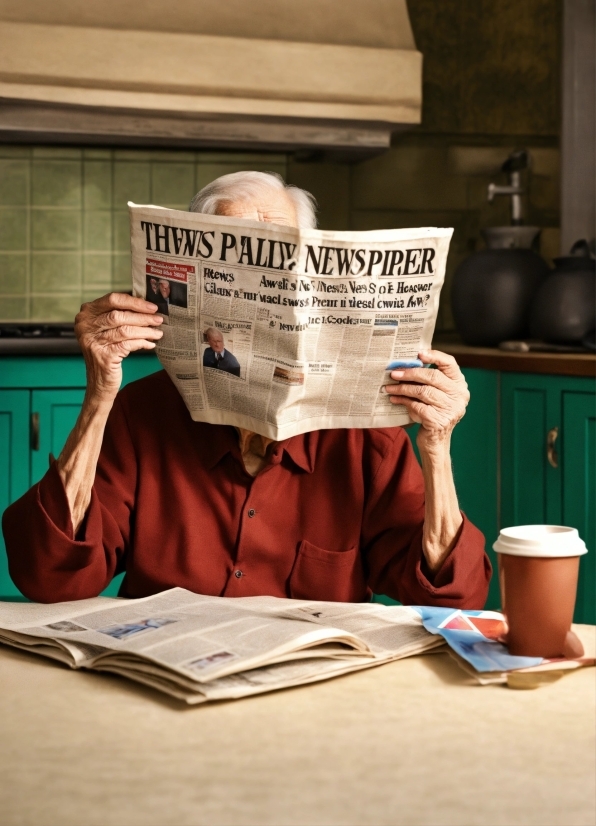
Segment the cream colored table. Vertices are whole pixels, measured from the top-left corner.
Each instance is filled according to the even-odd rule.
[[[34,656],[3,648],[0,652],[1,709],[0,822],[3,826],[171,826],[310,825],[480,825],[593,826],[595,822],[595,742],[596,668],[585,669],[532,692],[465,685],[465,676],[445,654],[425,655],[316,685],[219,705],[184,708],[116,677],[71,671]],[[594,650],[594,628],[579,627],[587,649]]]

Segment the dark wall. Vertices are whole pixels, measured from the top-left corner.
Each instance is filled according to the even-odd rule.
[[[471,251],[482,245],[479,232],[482,227],[509,223],[509,202],[503,197],[488,205],[486,194],[489,181],[507,182],[498,169],[510,150],[520,147],[531,149],[532,171],[524,177],[526,222],[543,227],[541,250],[548,259],[559,253],[559,160],[561,0],[409,0],[408,4],[417,46],[424,55],[423,117],[421,126],[394,136],[392,150],[380,156],[354,165],[326,163],[297,163],[289,159],[288,174],[292,181],[311,190],[319,200],[321,225],[325,228],[360,230],[428,225],[455,227],[438,327],[445,332],[454,328],[449,306],[450,283],[455,267]]]
[[[424,56],[424,104],[422,132],[436,134],[541,137],[555,141],[559,133],[560,107],[559,101],[562,0],[430,0],[407,0],[417,46]]]

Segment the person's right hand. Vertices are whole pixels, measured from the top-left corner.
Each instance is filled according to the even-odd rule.
[[[120,387],[122,379],[122,360],[132,352],[143,349],[153,349],[164,333],[159,328],[164,318],[157,314],[156,304],[126,294],[113,292],[82,306],[75,319],[75,333],[81,347],[87,367],[87,392],[99,400],[112,402]]]

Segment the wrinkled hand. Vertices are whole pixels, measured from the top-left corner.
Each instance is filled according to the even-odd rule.
[[[75,320],[75,333],[86,361],[88,393],[100,400],[112,401],[119,389],[122,379],[122,360],[133,351],[156,348],[155,342],[162,337],[163,331],[158,329],[163,320],[162,315],[156,315],[157,305],[142,299],[119,293],[111,293],[83,305]]]
[[[419,358],[426,364],[434,363],[438,369],[412,368],[391,371],[390,377],[398,382],[385,387],[392,403],[405,405],[412,419],[421,425],[417,438],[418,447],[422,450],[449,442],[452,430],[464,415],[470,396],[466,381],[455,359],[450,355],[434,350],[419,352]]]

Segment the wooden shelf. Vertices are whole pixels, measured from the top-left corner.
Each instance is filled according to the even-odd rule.
[[[541,352],[519,353],[506,352],[495,348],[472,347],[459,343],[435,341],[433,347],[455,356],[461,367],[474,367],[507,372],[517,372],[590,377],[596,377],[596,354],[584,353],[547,353]]]

